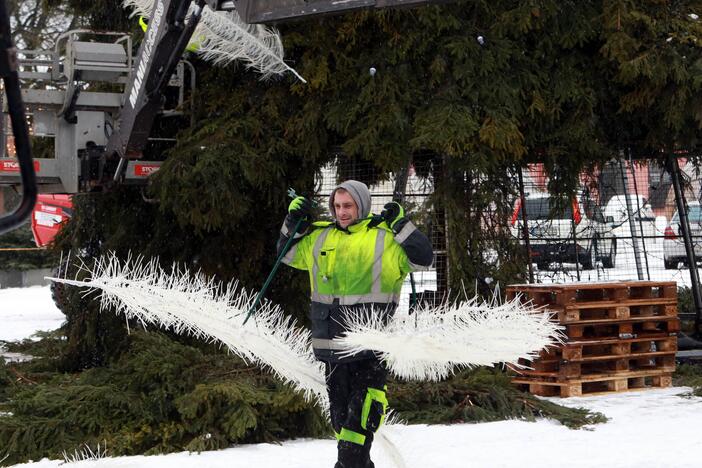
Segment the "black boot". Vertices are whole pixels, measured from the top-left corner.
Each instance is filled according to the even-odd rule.
[[[340,441],[338,444],[338,460],[334,468],[368,468],[367,462],[370,462],[364,446],[345,441]]]

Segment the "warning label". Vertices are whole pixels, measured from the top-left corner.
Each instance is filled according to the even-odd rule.
[[[20,172],[20,166],[18,160],[2,160],[0,163],[0,172],[11,172],[16,173]],[[34,168],[35,172],[39,172],[40,168],[40,165],[38,161],[33,161]]]
[[[158,171],[161,165],[149,164],[136,164],[134,167],[135,176],[140,177],[147,177],[154,173]]]

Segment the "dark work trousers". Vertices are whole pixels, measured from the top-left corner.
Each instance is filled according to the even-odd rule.
[[[373,438],[373,432],[362,428],[361,421],[362,410],[368,387],[383,390],[386,383],[387,371],[384,364],[377,359],[373,358],[345,363],[331,363],[325,362],[326,378],[330,404],[330,415],[333,428],[338,435],[343,428],[362,434],[366,437],[364,445],[360,445],[342,440],[338,441],[338,461],[334,468],[373,468],[374,465],[370,459],[370,451]],[[379,417],[377,409],[369,419]]]

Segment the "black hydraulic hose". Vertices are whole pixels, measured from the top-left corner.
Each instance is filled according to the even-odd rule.
[[[36,179],[31,152],[29,136],[24,110],[17,71],[17,61],[16,50],[12,43],[8,13],[4,1],[0,1],[0,73],[3,79],[7,100],[8,111],[11,120],[18,163],[20,168],[23,191],[22,199],[18,207],[10,215],[0,218],[0,234],[18,227],[31,213],[36,203],[37,193]]]

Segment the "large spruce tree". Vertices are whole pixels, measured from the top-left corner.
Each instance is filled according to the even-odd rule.
[[[278,229],[285,213],[287,187],[312,192],[316,172],[335,156],[368,162],[375,166],[374,178],[404,166],[411,155],[420,174],[435,176],[434,210],[444,215],[449,238],[450,279],[455,290],[491,277],[505,283],[522,277],[526,263],[507,235],[506,223],[515,186],[511,171],[526,162],[543,162],[549,171],[552,191],[574,192],[579,171],[633,146],[651,155],[682,148],[694,151],[701,133],[702,110],[701,0],[659,1],[613,0],[596,1],[554,0],[466,0],[421,8],[360,12],[281,25],[288,61],[309,81],[306,85],[289,76],[263,81],[242,67],[217,68],[195,59],[199,84],[195,96],[194,125],[179,132],[176,145],[163,154],[167,161],[145,193],[124,186],[107,193],[77,195],[76,214],[57,247],[91,258],[109,250],[160,257],[164,264],[178,261],[224,280],[239,279],[246,287],[259,288],[273,263]],[[68,302],[64,369],[73,370],[110,364],[131,365],[121,358],[130,347],[122,320],[98,312],[94,301],[75,292]],[[89,27],[96,29],[136,29],[117,1],[66,0]],[[302,318],[307,302],[304,274],[281,269],[267,296]],[[102,376],[98,372],[85,375],[87,380]],[[177,443],[189,446],[189,434]],[[220,447],[234,439],[222,437]]]
[[[289,75],[266,81],[238,66],[219,68],[198,61],[198,86],[193,127],[182,131],[149,191],[150,205],[137,195],[86,195],[90,212],[105,222],[92,222],[79,209],[68,239],[76,250],[91,239],[100,239],[98,253],[110,249],[160,256],[164,262],[180,261],[226,280],[237,277],[246,287],[259,287],[273,263],[276,232],[285,212],[287,187],[311,191],[316,172],[335,155],[372,162],[379,174],[401,168],[410,156],[427,163],[436,178],[435,209],[446,213],[451,285],[455,290],[489,276],[505,283],[522,277],[525,263],[520,252],[504,235],[515,184],[510,170],[525,162],[542,161],[550,172],[552,191],[574,192],[579,169],[617,155],[620,150],[635,144],[651,153],[680,147],[693,148],[700,134],[702,69],[699,43],[702,1],[654,2],[618,1],[592,2],[545,0],[524,2],[500,1],[459,1],[441,6],[362,12],[281,25],[288,61],[309,81],[305,85]],[[299,316],[305,310],[304,277],[283,270],[268,295]],[[117,3],[71,1],[90,26],[99,28],[124,27],[129,22]],[[485,258],[487,251],[497,251],[497,257]]]

